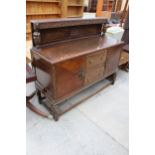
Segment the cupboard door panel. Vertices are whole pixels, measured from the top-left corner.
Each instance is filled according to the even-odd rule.
[[[107,51],[107,55],[106,64],[104,76],[107,76],[111,74],[116,72],[118,68],[119,61],[121,48],[123,46],[116,46],[118,47],[113,47],[108,49]]]
[[[85,61],[84,57],[80,57],[80,58],[73,59],[71,60],[65,61],[56,65],[55,67],[56,77],[56,88],[55,99],[63,96],[68,95],[74,91],[75,91],[83,87],[84,85],[84,77],[83,79],[84,65]]]
[[[103,78],[104,69],[104,65],[103,67],[95,68],[92,69],[86,72],[85,79],[85,85],[88,85],[95,82],[96,81],[97,81]]]

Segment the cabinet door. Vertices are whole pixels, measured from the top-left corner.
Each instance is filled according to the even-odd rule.
[[[114,47],[108,49],[107,52],[106,65],[104,74],[104,78],[106,76],[108,76],[116,72],[118,68],[120,54],[122,47],[122,45]]]
[[[74,59],[65,61],[56,65],[55,66],[55,70],[56,74],[55,83],[56,90],[55,91],[55,99],[57,99],[61,97],[64,97],[77,90],[83,87],[84,83],[84,70],[85,58],[83,57],[82,57]]]
[[[96,52],[92,54],[89,54],[86,58],[86,65],[85,80],[85,85],[88,85],[98,81],[102,79],[103,77],[103,76],[105,65],[106,60],[107,50],[103,50]]]
[[[85,78],[85,85],[89,85],[90,84],[98,81],[102,79],[103,77],[104,70],[104,66],[100,67],[99,67],[91,69],[86,71]]]

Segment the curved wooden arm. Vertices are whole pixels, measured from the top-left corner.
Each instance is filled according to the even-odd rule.
[[[29,101],[27,101],[26,104],[27,107],[34,112],[39,115],[43,117],[45,117],[50,119],[54,118],[51,116],[53,115],[47,114],[43,112],[37,108]]]

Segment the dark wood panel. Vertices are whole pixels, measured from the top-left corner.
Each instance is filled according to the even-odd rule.
[[[38,20],[32,20],[31,22],[33,26],[33,29],[34,31],[40,29],[44,29],[57,28],[64,27],[73,26],[86,25],[101,24],[105,24],[107,21],[107,19],[102,17],[99,17],[95,18],[70,18],[54,19]]]
[[[107,76],[111,74],[116,72],[118,68],[120,54],[122,47],[123,46],[117,46],[115,47],[109,48],[107,51],[106,67],[105,69],[104,76]]]
[[[91,54],[88,55],[86,61],[86,67],[89,68],[102,64],[104,64],[106,59],[107,51],[105,50],[101,50],[103,51]]]
[[[67,61],[68,62],[63,62],[55,65],[56,77],[56,90],[55,99],[62,97],[69,94],[78,89],[82,88],[84,85],[84,79],[83,75],[84,71],[85,61],[84,57],[80,57],[82,58],[79,58]]]
[[[33,66],[35,66],[35,71],[37,78],[37,83],[38,81],[40,85],[41,84],[44,88],[43,89],[50,92],[51,96],[53,96],[54,89],[53,78],[54,78],[53,71],[51,64],[49,63],[45,60],[39,57],[33,53],[32,52],[32,56]]]
[[[104,18],[90,18],[86,19],[78,18],[75,19],[73,18],[69,19],[65,19],[43,20],[37,20],[31,21],[31,26],[33,38],[33,46],[40,47],[46,45],[50,44],[49,43],[62,41],[75,38],[87,37],[91,35],[97,35],[101,34],[101,29],[103,24],[105,24],[107,20]]]
[[[105,37],[91,37],[83,39],[74,40],[61,43],[58,43],[47,47],[37,48],[33,47],[32,50],[34,52],[41,57],[53,64],[57,63],[71,59],[81,56],[89,54],[106,49],[107,48],[119,45],[122,45],[123,43],[122,41],[118,41],[114,39],[110,38],[108,38],[104,36]]]
[[[45,105],[49,108],[56,121],[61,114],[65,111],[60,112],[60,105],[62,102],[88,87],[105,78],[109,79],[113,83],[114,83],[118,66],[120,54],[121,49],[124,43],[121,41],[114,40],[114,39],[99,35],[101,34],[102,19],[70,19],[65,20],[63,19],[62,21],[58,20],[47,21],[47,20],[39,22],[32,22],[32,34],[36,44],[44,46],[37,46],[36,47],[34,43],[32,50],[31,48],[33,65],[35,68],[37,79],[36,85],[38,90],[40,90],[45,97],[46,101]],[[69,104],[69,108],[67,109],[71,109]],[[93,37],[91,36],[96,35]]]
[[[88,70],[87,71],[85,75],[85,85],[88,85],[95,82],[96,81],[98,81],[102,79],[103,77],[104,70],[104,66],[100,67],[99,67]]]
[[[68,27],[59,28],[45,29],[40,31],[41,37],[41,39],[39,45],[41,45],[48,44],[48,43],[60,41],[65,40],[72,39],[76,38],[87,37],[91,35],[99,35],[101,33],[101,29],[102,25],[82,25],[84,26]]]

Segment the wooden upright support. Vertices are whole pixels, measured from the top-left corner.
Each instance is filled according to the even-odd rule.
[[[102,10],[104,2],[104,0],[98,0],[97,3],[96,13],[96,17],[98,17],[102,16]]]
[[[121,10],[122,2],[122,0],[117,0],[117,3],[115,7],[115,11],[117,12]]]
[[[117,0],[115,0],[113,1],[112,12],[115,12],[116,4],[117,4]]]
[[[61,4],[62,2],[61,9],[61,16],[62,18],[66,18],[67,16],[67,8],[68,0],[62,0]]]
[[[120,23],[121,21],[121,26],[129,10],[129,8],[127,9],[129,1],[130,0],[126,0],[126,2],[122,13],[120,19],[121,19]]]

